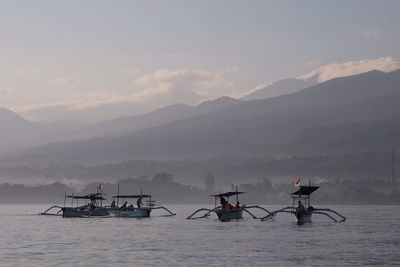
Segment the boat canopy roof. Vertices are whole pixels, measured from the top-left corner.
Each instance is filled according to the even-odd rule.
[[[292,195],[310,195],[320,187],[317,186],[301,186],[297,191],[291,194]]]
[[[76,199],[81,199],[98,200],[105,200],[107,199],[103,198],[101,193],[92,193],[94,194],[90,194],[81,196],[72,195],[68,195],[65,197]]]
[[[150,195],[142,194],[140,195],[118,195],[112,197],[114,198],[149,198],[153,197]]]
[[[219,197],[229,197],[233,195],[236,195],[241,194],[246,192],[231,191],[233,192],[229,192],[213,195],[210,196]]]

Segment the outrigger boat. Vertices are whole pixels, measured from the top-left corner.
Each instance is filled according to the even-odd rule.
[[[310,205],[310,198],[311,194],[319,188],[318,186],[314,186],[308,185],[310,186],[302,186],[294,193],[290,194],[293,202],[292,206],[289,206],[272,212],[263,218],[262,217],[261,221],[265,221],[271,219],[279,213],[290,213],[295,215],[298,224],[302,224],[307,222],[311,222],[312,214],[321,214],[327,216],[335,222],[343,222],[347,219],[337,212],[333,210],[329,209],[317,209]],[[295,205],[296,201],[298,204],[297,208]]]
[[[65,195],[64,200],[64,207],[58,206],[53,206],[48,209],[44,212],[39,215],[54,215],[59,216],[76,218],[83,217],[110,217],[114,216],[108,209],[102,206],[102,201],[106,199],[102,197],[103,193],[95,193],[81,196],[69,195]],[[65,207],[66,198],[71,198],[71,207]],[[78,205],[79,200],[89,200],[90,203],[83,205]],[[77,205],[75,208],[73,205],[75,199],[77,203]],[[55,213],[54,210],[58,210]]]
[[[162,206],[155,206],[155,201],[153,201],[151,195],[145,195],[141,194],[139,195],[117,195],[112,198],[117,199],[117,205],[115,205],[115,200],[114,200],[112,206],[108,207],[109,211],[117,217],[136,218],[146,218],[150,217],[151,210],[162,209],[168,212],[168,214],[162,216],[172,216],[177,215],[166,208]],[[137,199],[137,207],[133,207],[133,205],[127,206],[126,207],[127,201],[119,208],[119,199],[122,199],[123,202],[126,199]],[[142,201],[143,198],[147,198],[146,205],[143,206]]]
[[[259,206],[252,206],[240,205],[238,195],[246,192],[238,192],[237,188],[236,186],[236,191],[228,192],[220,194],[212,195],[215,199],[215,207],[212,209],[205,208],[201,208],[197,210],[188,217],[187,218],[188,220],[192,219],[196,219],[208,217],[213,212],[216,214],[219,220],[224,222],[227,221],[242,219],[243,217],[243,211],[247,212],[254,220],[258,218],[247,209],[255,208],[260,209],[270,214],[269,211]],[[236,204],[237,205],[233,206],[229,204],[229,197],[236,196]],[[207,211],[203,216],[197,217],[192,216],[202,211]],[[217,206],[217,199],[220,199],[221,206]]]

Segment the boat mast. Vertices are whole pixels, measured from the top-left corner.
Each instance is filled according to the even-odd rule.
[[[120,188],[118,183],[117,196],[117,207],[119,207],[119,197],[120,189],[119,191]]]
[[[311,193],[308,197],[308,206],[309,208],[310,204]],[[311,185],[310,179],[309,178],[309,188]]]
[[[100,201],[100,206],[102,206],[102,198],[103,200],[102,193],[102,183],[100,183],[100,198],[101,196]]]
[[[237,199],[236,203],[239,203],[238,198],[238,194],[236,194],[236,201]],[[238,193],[238,186],[236,186],[236,193]]]
[[[392,150],[392,181],[394,185],[395,183],[395,150]]]

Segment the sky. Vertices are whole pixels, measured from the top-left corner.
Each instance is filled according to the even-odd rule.
[[[0,1],[0,107],[8,108],[29,119],[37,121],[54,121],[60,119],[68,119],[92,122],[114,117],[140,114],[166,105],[180,103],[192,105],[224,95],[239,97],[264,84],[286,78],[301,77],[319,69],[331,70],[349,62],[367,63],[381,59],[379,64],[398,64],[400,57],[400,1],[232,1],[80,1]],[[325,72],[323,80],[334,75]]]

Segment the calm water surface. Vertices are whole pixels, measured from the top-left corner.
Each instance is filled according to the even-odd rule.
[[[270,222],[262,222],[248,218],[238,221],[221,223],[213,217],[188,221],[184,219],[200,206],[190,205],[168,205],[178,215],[174,217],[155,217],[147,219],[107,218],[67,218],[36,215],[48,207],[41,205],[0,205],[0,236],[1,240],[0,255],[0,266],[137,266],[142,265],[149,266],[222,266],[226,265],[241,266],[281,266],[304,265],[310,266],[371,265],[400,265],[400,206],[347,206],[333,207],[349,219],[344,223],[332,223],[327,218],[314,216],[313,222],[299,227],[294,221],[294,216],[287,214],[280,215]],[[263,206],[271,210],[281,208],[276,206]]]

